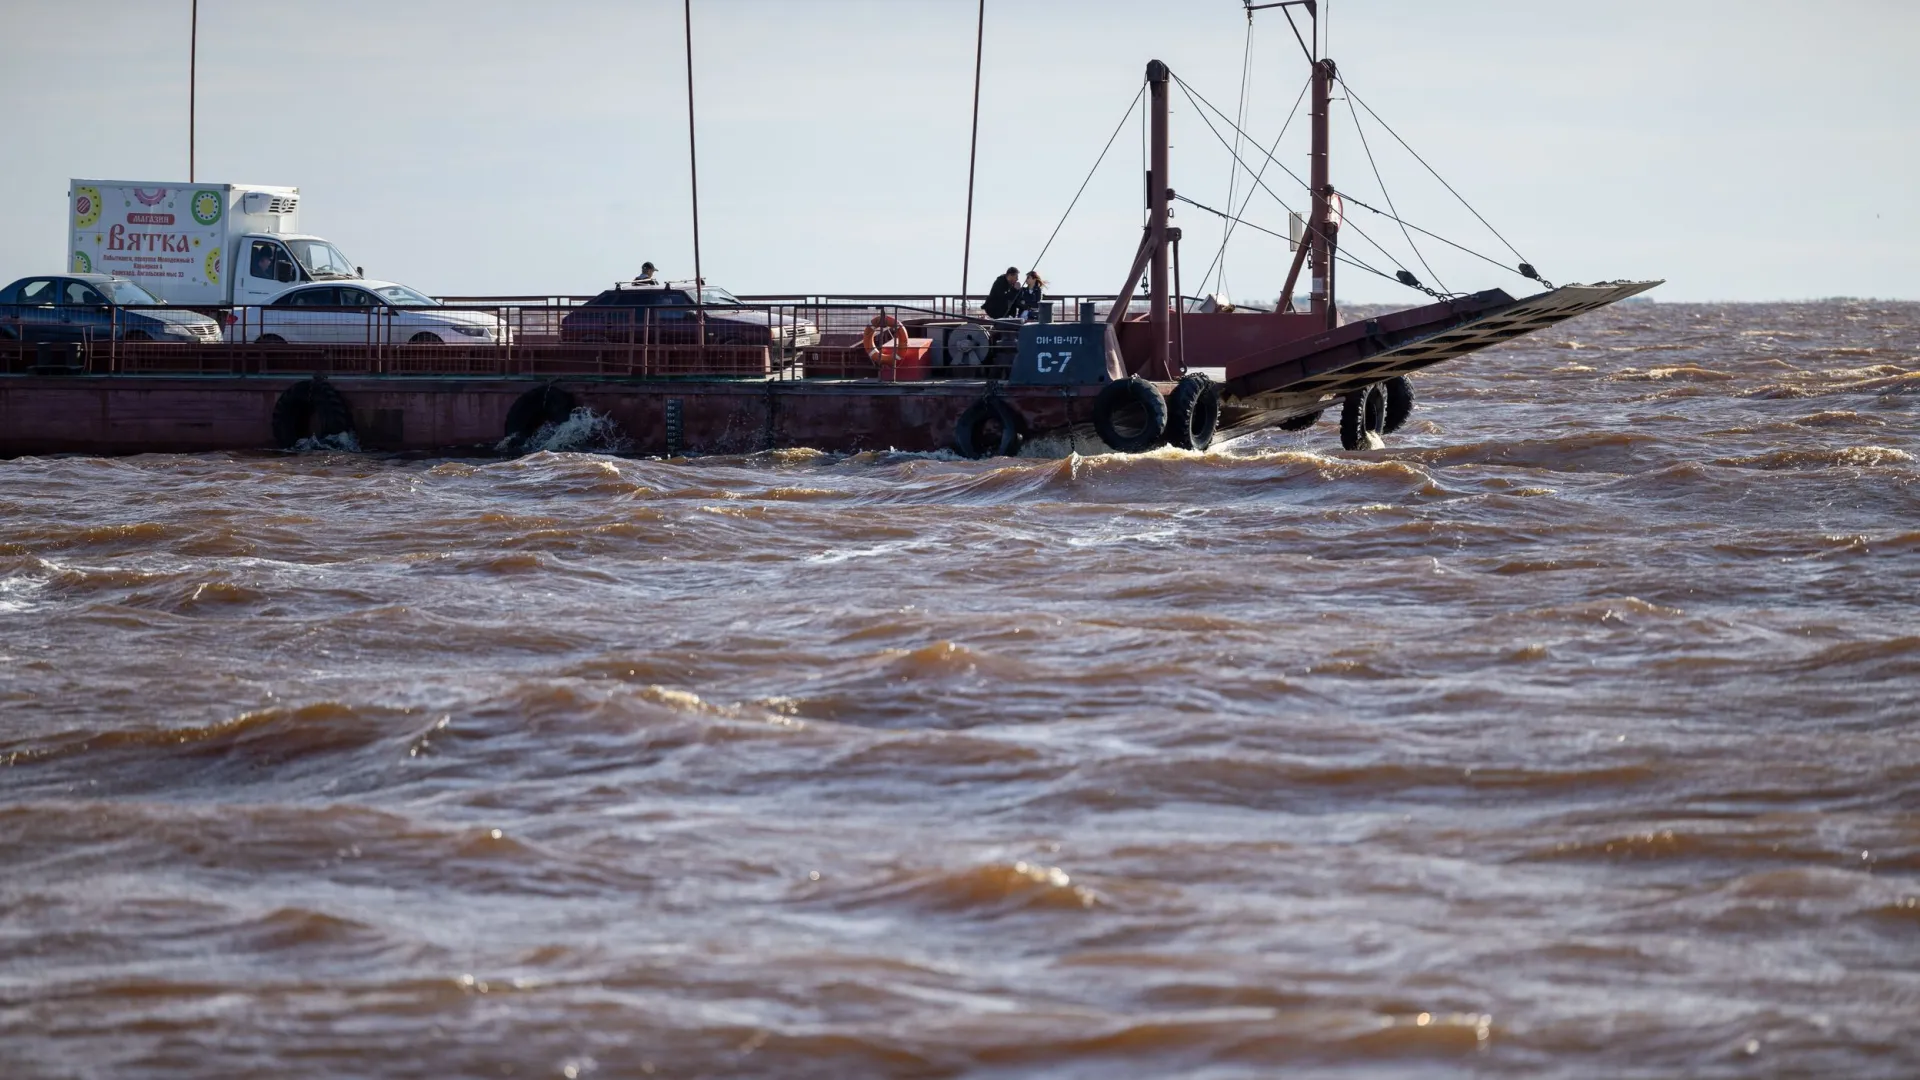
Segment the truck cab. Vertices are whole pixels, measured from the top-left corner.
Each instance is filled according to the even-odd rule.
[[[315,281],[358,278],[360,272],[333,244],[320,237],[304,235],[246,233],[235,237],[230,265],[234,268],[232,302],[235,306],[260,305],[297,284]]]

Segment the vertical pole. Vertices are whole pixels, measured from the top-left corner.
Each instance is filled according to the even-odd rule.
[[[963,274],[960,292],[960,314],[964,314],[970,276],[970,249],[975,177],[984,31],[984,18],[985,0],[980,0],[976,37],[976,67],[974,84],[972,130],[970,149],[965,232],[963,243]]]
[[[1330,181],[1329,158],[1329,122],[1331,82],[1331,63],[1322,58],[1314,62],[1311,169],[1312,206],[1309,233],[1312,269],[1310,313],[1324,320],[1329,329],[1335,325],[1331,287],[1331,264],[1334,251],[1331,232],[1331,201],[1328,194]]]
[[[1334,62],[1321,54],[1324,47],[1319,7],[1308,5],[1313,18],[1313,39],[1314,49],[1311,183],[1313,200],[1311,237],[1313,272],[1310,311],[1330,330],[1338,325],[1338,316],[1334,282],[1338,224],[1334,219],[1334,203],[1330,175],[1330,98],[1336,72]]]
[[[1171,378],[1167,233],[1169,201],[1169,70],[1164,63],[1154,60],[1148,66],[1147,75],[1150,91],[1151,107],[1150,112],[1149,235],[1152,248],[1149,269],[1149,323],[1152,347],[1146,369],[1150,377]]]
[[[1175,306],[1175,352],[1178,358],[1178,371],[1183,377],[1188,371],[1185,358],[1184,318],[1186,306],[1181,280],[1180,242],[1181,234],[1179,229],[1171,229],[1172,251],[1173,295]],[[1173,372],[1169,371],[1168,378],[1173,378]]]
[[[701,288],[703,284],[700,254],[697,169],[697,147],[695,133],[693,54],[691,27],[691,0],[684,0],[683,10],[685,28],[688,96],[690,165],[692,198],[692,230],[695,277],[695,302],[697,311],[702,307]]]
[[[189,184],[195,182],[196,136],[197,58],[197,0],[192,0],[191,7],[190,48],[189,134]]]

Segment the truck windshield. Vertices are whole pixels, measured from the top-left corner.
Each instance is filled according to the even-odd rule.
[[[742,302],[724,289],[716,287],[705,287],[700,290],[700,296],[702,304],[739,306]]]
[[[407,307],[416,306],[440,306],[437,301],[405,286],[396,284],[376,288],[375,291],[385,300],[393,306]]]
[[[155,305],[165,303],[134,282],[125,280],[110,280],[97,283],[99,288],[108,293],[112,302],[121,305]]]
[[[355,268],[345,255],[327,241],[315,239],[290,239],[285,242],[295,257],[314,279],[352,278],[357,276]]]

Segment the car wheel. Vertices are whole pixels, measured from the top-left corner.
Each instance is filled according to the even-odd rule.
[[[151,340],[150,334],[142,330],[129,330],[123,336],[123,340],[130,342],[146,342]]]
[[[278,335],[272,334],[265,334],[256,339],[256,344],[269,345],[278,345],[285,344],[284,339]]]
[[[409,344],[422,345],[442,344],[443,340],[433,333],[423,331],[413,335],[409,340]]]

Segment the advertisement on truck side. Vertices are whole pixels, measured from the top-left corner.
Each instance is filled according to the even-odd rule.
[[[203,295],[223,293],[222,221],[229,209],[223,186],[155,187],[151,188],[80,185],[71,190],[72,234],[71,271],[113,274],[152,283],[157,293]]]

